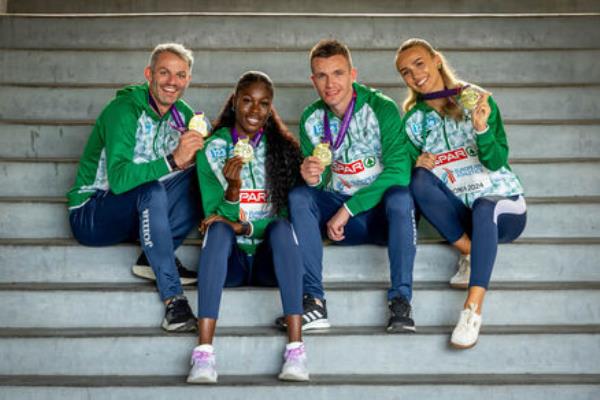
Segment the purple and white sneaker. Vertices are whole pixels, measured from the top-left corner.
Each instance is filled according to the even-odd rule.
[[[191,363],[192,367],[187,378],[187,383],[200,384],[209,384],[217,382],[217,377],[215,357],[212,345],[200,345],[194,348],[191,358]]]
[[[291,381],[309,381],[309,374],[307,364],[307,356],[303,342],[292,342],[287,345],[284,354],[284,362],[281,373],[277,376],[280,380]]]

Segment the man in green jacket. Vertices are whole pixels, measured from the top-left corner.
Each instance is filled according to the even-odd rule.
[[[74,237],[82,244],[90,246],[105,246],[139,239],[143,252],[137,262],[138,266],[151,265],[151,277],[156,279],[160,297],[167,307],[162,326],[167,331],[186,331],[195,329],[196,321],[182,290],[180,274],[186,271],[175,257],[174,251],[200,219],[198,184],[193,165],[197,151],[203,148],[204,141],[199,132],[187,130],[187,124],[194,114],[192,110],[181,98],[190,83],[193,57],[189,50],[179,44],[167,43],[156,46],[144,71],[147,83],[127,87],[119,91],[103,110],[97,120],[80,160],[75,184],[68,193],[69,219]]]
[[[399,110],[393,100],[373,89],[355,82],[357,71],[353,68],[350,53],[346,46],[335,40],[322,40],[311,49],[310,58],[313,84],[320,98],[304,110],[300,122],[300,137],[302,150],[305,158],[301,166],[301,174],[307,184],[292,191],[289,198],[291,219],[302,251],[305,270],[303,330],[329,328],[322,278],[322,262],[323,252],[321,234],[325,234],[336,243],[350,245],[366,243],[387,244],[390,263],[391,287],[388,291],[388,303],[391,313],[387,328],[389,332],[415,331],[410,302],[412,294],[412,273],[416,249],[416,232],[413,200],[407,187],[410,181],[411,160],[405,149],[406,137],[401,135]]]

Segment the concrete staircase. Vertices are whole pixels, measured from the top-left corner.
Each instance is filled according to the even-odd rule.
[[[154,15],[0,15],[0,302],[0,399],[112,399],[199,396],[203,399],[270,398],[302,399],[419,398],[454,399],[600,399],[600,62],[600,14],[553,14],[549,12],[599,12],[597,2],[531,2],[538,15],[515,14],[528,11],[525,2],[480,2],[474,1],[441,2],[441,10],[402,1],[409,12],[503,12],[512,14],[468,15],[365,15],[364,2],[348,2],[351,15],[309,14],[305,12],[334,12],[333,6],[309,1],[292,10],[305,14],[238,14],[233,11],[282,11],[282,2],[264,2],[260,9],[240,1],[226,13],[163,14],[194,3],[174,0],[172,10],[149,7],[140,11],[162,11]],[[195,49],[194,82],[186,97],[193,106],[215,116],[238,76],[247,69],[262,69],[276,81],[276,107],[295,131],[301,109],[316,96],[309,84],[307,50],[319,39],[330,35],[345,40],[351,48],[360,79],[400,101],[405,91],[393,66],[394,51],[401,41],[412,36],[423,36],[442,48],[460,75],[491,90],[500,105],[509,135],[512,164],[524,183],[528,197],[528,228],[516,243],[501,246],[485,308],[483,332],[478,345],[469,351],[454,351],[447,343],[465,295],[446,286],[458,257],[427,224],[422,224],[415,273],[414,311],[418,329],[415,335],[387,335],[383,328],[386,316],[385,293],[388,278],[386,250],[379,247],[325,248],[325,273],[332,331],[305,336],[313,380],[308,384],[285,384],[275,380],[285,336],[270,326],[281,307],[274,289],[244,288],[225,291],[216,342],[220,380],[217,386],[200,388],[183,383],[195,335],[166,334],[157,327],[164,311],[153,286],[130,276],[130,265],[139,251],[132,244],[99,249],[81,247],[70,237],[64,195],[74,178],[76,163],[96,116],[118,87],[143,80],[142,70],[150,49],[158,42],[177,40]],[[64,7],[33,1],[8,2],[9,12],[129,12],[121,1],[86,2],[78,7],[63,1]],[[196,266],[200,239],[192,234],[179,253],[186,265]],[[372,12],[403,12],[387,1],[373,1]],[[204,11],[222,11],[231,2],[223,2]],[[187,293],[195,307],[195,288],[189,287]]]

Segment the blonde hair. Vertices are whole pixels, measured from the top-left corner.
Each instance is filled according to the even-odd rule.
[[[414,47],[420,47],[424,49],[433,57],[437,56],[440,60],[439,68],[445,87],[451,89],[465,84],[457,78],[453,70],[443,55],[439,51],[435,50],[430,43],[423,39],[415,38],[411,38],[402,43],[396,54],[395,61],[396,69],[400,72],[398,64],[400,54],[404,51]],[[462,119],[463,115],[463,110],[453,101],[448,101],[443,108],[443,112],[448,115],[457,120]],[[404,112],[408,112],[416,103],[418,98],[418,93],[409,87],[407,87],[407,94],[402,106]]]

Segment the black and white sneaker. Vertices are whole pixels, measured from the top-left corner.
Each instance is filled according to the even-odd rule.
[[[302,331],[326,329],[331,328],[327,318],[326,300],[321,300],[323,305],[322,306],[318,304],[316,299],[308,295],[304,295],[303,300],[302,330]],[[288,327],[284,316],[276,318],[275,322],[276,326],[284,329]]]
[[[174,297],[170,303],[166,306],[165,315],[162,324],[163,329],[170,332],[183,332],[194,331],[197,327],[197,321],[190,307],[186,297],[182,295],[179,295]]]
[[[143,251],[132,268],[132,272],[135,276],[149,280],[156,281],[156,277],[153,270],[150,265]],[[197,273],[189,270],[184,267],[179,259],[175,256],[175,261],[182,285],[189,285],[197,283]]]
[[[390,316],[387,328],[387,332],[392,333],[415,332],[416,330],[414,321],[412,318],[412,309],[410,303],[403,297],[396,297],[389,301],[388,305],[390,310]]]

